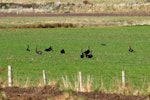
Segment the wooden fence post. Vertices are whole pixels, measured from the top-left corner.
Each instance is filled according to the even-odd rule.
[[[83,91],[82,84],[82,74],[83,73],[79,72],[79,88],[81,93]]]
[[[124,69],[122,72],[122,87],[124,88],[126,85],[126,77]]]
[[[12,68],[9,64],[8,69],[8,86],[11,87],[12,87],[13,82],[12,77]]]
[[[47,85],[46,73],[44,69],[43,71],[43,77],[44,85]]]

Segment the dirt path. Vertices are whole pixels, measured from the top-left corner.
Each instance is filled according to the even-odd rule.
[[[0,17],[57,17],[55,16],[59,17],[58,16],[62,17],[63,15],[63,17],[72,16],[81,16],[79,17],[84,16],[150,16],[150,13],[146,12],[128,12],[124,13],[122,12],[120,13],[62,13],[58,14],[50,13],[24,13],[20,14],[12,13],[0,13]]]

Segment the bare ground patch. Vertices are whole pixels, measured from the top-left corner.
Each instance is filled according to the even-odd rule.
[[[2,88],[0,89],[1,93],[5,94],[6,95],[0,98],[4,100],[6,99],[9,100],[45,100],[49,99],[56,100],[87,100],[149,100],[150,98],[150,96],[138,96],[130,95],[114,94],[110,94],[99,92],[64,92],[60,90],[57,86],[45,86],[41,87],[37,87],[27,88],[11,87]]]

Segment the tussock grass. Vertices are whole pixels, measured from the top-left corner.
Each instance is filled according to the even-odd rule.
[[[148,95],[150,92],[150,88],[149,90],[150,85],[148,84],[147,83],[147,88],[143,89],[139,88],[134,88],[132,83],[126,83],[126,86],[124,87],[122,87],[122,84],[120,80],[118,79],[114,79],[117,81],[112,82],[110,87],[108,89],[103,83],[106,83],[102,81],[101,82],[101,83],[96,83],[94,82],[92,77],[88,75],[87,75],[83,81],[82,79],[82,87],[83,85],[82,91],[80,91],[79,81],[77,77],[76,78],[77,80],[72,81],[67,77],[69,76],[61,77],[63,78],[59,81],[49,80],[47,84],[48,85],[53,87],[57,87],[61,90],[64,91],[64,94],[66,98],[68,97],[68,93],[70,93],[74,91],[76,92],[100,92],[105,93],[112,94],[116,93],[114,94],[131,95],[138,95],[136,96],[143,95]],[[13,86],[21,87],[21,88],[38,87],[42,87],[44,86],[43,81],[43,79],[39,79],[36,84],[32,84],[32,83],[29,79],[28,77],[27,80],[23,83],[21,83],[17,80],[14,81]],[[4,83],[3,84],[3,88],[8,87],[6,82]],[[0,95],[2,95],[4,97],[5,94],[1,93]],[[98,85],[97,87],[95,86]]]
[[[139,16],[141,17],[136,16],[128,17],[124,16],[126,17],[115,16],[117,17],[102,16],[98,17],[94,16],[96,17],[79,17],[81,18],[75,17],[44,17],[30,18],[26,17],[28,18],[21,17],[17,18],[0,18],[0,28],[9,27],[13,26],[12,27],[16,26],[21,27],[26,26],[26,27],[28,26],[32,28],[37,27],[65,27],[66,25],[64,24],[68,24],[67,26],[70,27],[94,27],[111,26],[124,26],[141,25],[150,25],[150,17],[146,16],[145,17]]]
[[[96,83],[94,82],[92,77],[89,75],[88,74],[85,78],[85,80],[82,80],[83,86],[82,92],[99,92],[110,93],[114,94],[112,93],[127,95],[146,95],[150,93],[149,88],[149,84],[146,84],[148,88],[144,89],[140,88],[134,88],[132,83],[126,83],[126,85],[127,86],[123,87],[121,81],[119,79],[115,78],[115,79],[116,80],[111,83],[112,84],[109,88],[105,87],[104,83],[101,79],[101,83]],[[69,80],[67,76],[63,77],[62,78],[62,83],[64,83],[60,85],[63,90],[65,91],[69,90],[74,91],[79,91],[80,93],[79,79],[75,80],[74,81],[73,83]],[[98,85],[98,87],[95,86]]]

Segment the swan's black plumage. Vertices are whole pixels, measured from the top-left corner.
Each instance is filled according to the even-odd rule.
[[[53,51],[53,49],[50,45],[50,47],[45,49],[45,51],[50,52],[48,51]]]
[[[41,52],[43,51],[37,50],[37,45],[36,47],[36,53],[40,55],[44,52]]]
[[[65,50],[63,48],[60,52],[61,54],[65,54]]]
[[[127,51],[134,53],[132,52],[136,52],[130,47],[132,46],[129,46],[129,50]]]
[[[29,46],[28,44],[27,47],[26,51],[30,51]]]

